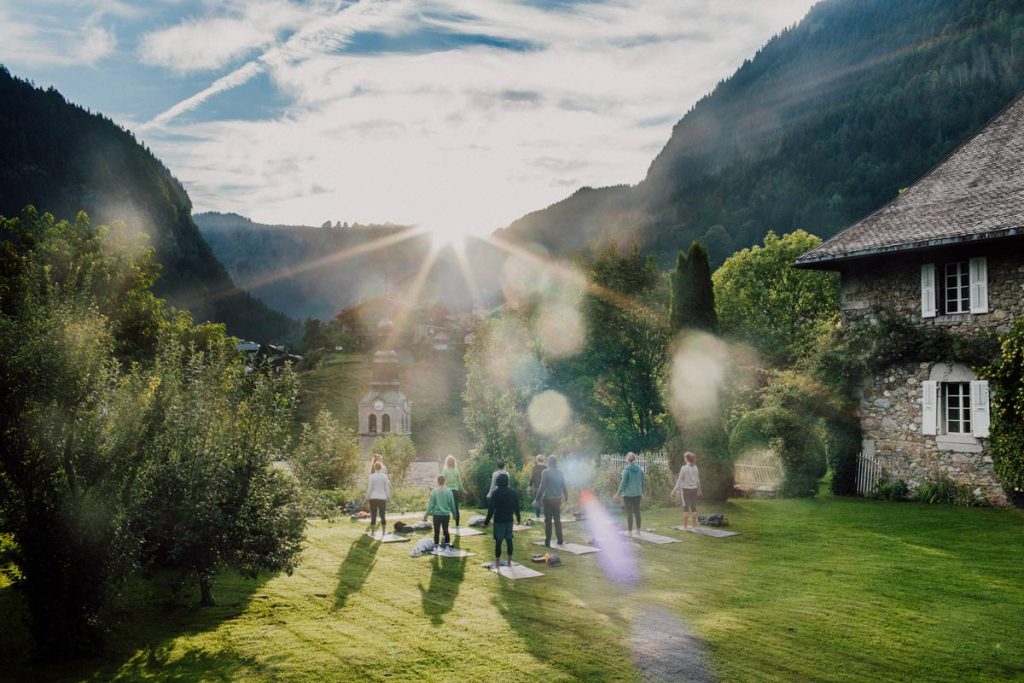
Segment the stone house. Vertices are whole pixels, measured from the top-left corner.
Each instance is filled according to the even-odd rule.
[[[1024,93],[895,200],[797,259],[796,267],[840,272],[840,309],[844,324],[869,322],[881,312],[901,316],[921,326],[941,326],[957,335],[984,329],[1000,333],[1024,315]],[[895,365],[865,380],[859,395],[865,454],[879,462],[886,477],[906,480],[912,489],[933,474],[942,472],[973,487],[976,494],[1000,505],[1007,498],[995,477],[988,449],[989,421],[989,388],[973,368],[940,357],[925,362]]]

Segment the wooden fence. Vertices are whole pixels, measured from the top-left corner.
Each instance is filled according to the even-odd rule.
[[[858,454],[858,462],[856,482],[857,490],[857,495],[869,495],[874,492],[876,486],[880,480],[882,472],[880,462],[862,452]]]

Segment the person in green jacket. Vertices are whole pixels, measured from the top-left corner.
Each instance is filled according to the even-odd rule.
[[[445,477],[448,488],[452,491],[454,502],[454,520],[456,529],[460,526],[460,518],[459,503],[460,505],[463,489],[461,479],[461,474],[458,468],[456,458],[452,455],[448,455],[445,461],[445,466],[441,474]]]
[[[633,534],[633,522],[634,516],[636,521],[636,533],[639,534],[642,528],[640,506],[644,486],[643,481],[643,471],[636,463],[636,454],[630,451],[627,455],[627,463],[622,472],[621,482],[614,497],[623,501],[627,517],[628,530],[631,535]]]
[[[429,496],[427,510],[423,518],[426,522],[429,515],[433,518],[433,535],[435,546],[439,545],[441,531],[443,530],[444,548],[450,549],[450,543],[449,522],[455,507],[454,497],[451,490],[445,485],[446,479],[444,475],[438,475],[437,480],[437,487],[432,490]]]

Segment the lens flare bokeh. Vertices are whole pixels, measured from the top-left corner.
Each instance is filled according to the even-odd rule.
[[[580,493],[580,502],[585,514],[585,525],[595,545],[601,548],[601,552],[594,555],[606,577],[611,581],[622,586],[637,586],[642,581],[635,548],[629,540],[620,533],[619,527],[605,508],[591,491],[585,490]]]

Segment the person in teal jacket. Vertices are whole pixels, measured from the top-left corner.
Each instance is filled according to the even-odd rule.
[[[633,535],[633,520],[635,516],[637,535],[641,530],[641,518],[640,505],[644,487],[642,469],[636,463],[636,454],[630,451],[627,455],[627,463],[622,472],[621,481],[615,496],[623,501],[627,517],[628,531]]]
[[[455,509],[455,503],[452,491],[445,485],[446,479],[442,474],[437,477],[438,486],[432,490],[429,496],[427,510],[424,516],[424,522],[431,515],[433,519],[433,535],[435,546],[439,545],[441,531],[443,530],[444,548],[451,548],[450,542],[449,523]]]

